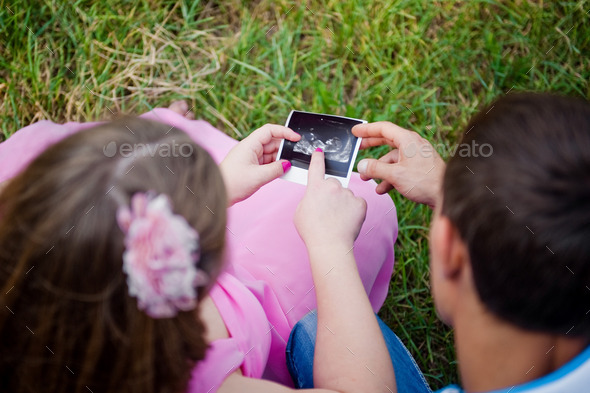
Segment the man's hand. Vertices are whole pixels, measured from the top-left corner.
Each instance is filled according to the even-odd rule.
[[[445,163],[430,143],[415,132],[404,129],[390,122],[378,122],[374,123],[356,125],[352,130],[353,134],[363,138],[361,145],[362,149],[374,146],[387,145],[392,146],[394,149],[379,159],[362,159],[357,166],[363,180],[376,179],[383,179],[376,189],[377,194],[384,194],[394,188],[408,199],[434,207],[438,195],[441,189]]]

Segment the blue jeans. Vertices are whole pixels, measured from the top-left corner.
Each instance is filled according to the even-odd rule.
[[[296,388],[313,388],[313,364],[317,325],[317,313],[313,310],[300,320],[295,326],[291,332],[286,351],[287,365]],[[411,393],[428,393],[432,392],[415,361],[404,345],[388,326],[377,316],[378,322],[384,337],[394,368],[398,392]]]

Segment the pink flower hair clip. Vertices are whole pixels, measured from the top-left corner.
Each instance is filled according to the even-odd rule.
[[[186,311],[196,308],[197,288],[208,284],[209,277],[203,270],[198,268],[199,255],[199,234],[188,223],[185,218],[172,212],[171,203],[165,194],[156,195],[150,192],[146,193],[138,192],[132,196],[130,207],[122,206],[118,208],[116,217],[119,226],[125,235],[125,250],[123,254],[123,270],[127,276],[127,283],[130,295],[137,298],[139,308],[154,318],[168,318],[176,316],[179,310]]]

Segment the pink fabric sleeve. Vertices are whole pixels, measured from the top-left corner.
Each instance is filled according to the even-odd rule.
[[[239,349],[235,341],[230,339],[218,340],[210,344],[210,346],[206,354],[206,359],[198,363],[192,372],[187,391],[187,393],[203,393],[207,392],[212,393],[216,392],[227,377],[240,368],[244,360],[244,355]]]
[[[188,392],[193,393],[215,392],[227,377],[238,369],[242,370],[242,375],[253,378],[261,378],[267,363],[271,343],[270,328],[263,309],[258,301],[244,284],[228,273],[222,273],[217,280],[209,295],[215,304],[228,330],[229,338],[217,340],[211,343],[204,360],[198,363],[192,372]]]

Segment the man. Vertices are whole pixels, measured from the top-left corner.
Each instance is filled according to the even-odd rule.
[[[504,96],[483,110],[471,120],[456,153],[446,165],[428,142],[417,134],[386,122],[355,126],[352,133],[363,138],[362,148],[387,144],[395,149],[378,160],[362,160],[357,167],[364,179],[383,179],[375,191],[382,194],[394,188],[413,201],[427,204],[435,208],[430,237],[432,291],[438,314],[442,320],[453,327],[463,391],[458,386],[446,387],[442,392],[536,392],[590,392],[590,106],[587,102],[559,96],[527,93]],[[399,392],[429,391],[418,371],[412,370],[409,354],[389,329],[381,327],[390,350]],[[294,328],[288,350],[297,355],[298,339],[313,338],[313,323],[308,322]],[[297,369],[312,372],[299,363]]]

